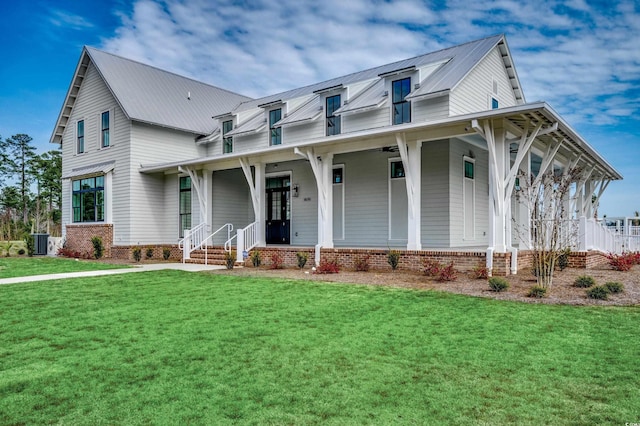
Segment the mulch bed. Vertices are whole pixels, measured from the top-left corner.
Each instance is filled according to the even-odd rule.
[[[533,298],[526,295],[537,282],[529,270],[522,270],[516,275],[505,277],[510,285],[509,289],[498,293],[490,290],[486,280],[473,278],[467,274],[459,273],[456,281],[440,282],[416,272],[383,270],[364,272],[342,271],[337,274],[314,274],[310,268],[301,269],[286,269],[272,270],[263,267],[259,268],[245,267],[210,272],[216,274],[228,274],[242,276],[256,276],[317,281],[348,283],[368,285],[380,285],[392,287],[416,289],[428,289],[493,299],[518,301],[530,303],[606,306],[619,306],[640,305],[640,266],[634,266],[629,272],[617,272],[606,266],[596,269],[575,269],[569,268],[555,273],[552,285],[544,298]],[[585,288],[578,288],[573,285],[576,278],[582,275],[588,275],[594,278],[598,286],[610,281],[619,282],[624,285],[624,293],[609,295],[609,300],[596,300],[587,298]]]

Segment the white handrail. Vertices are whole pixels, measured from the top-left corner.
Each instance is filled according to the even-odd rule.
[[[231,243],[234,238],[237,238],[236,243],[236,259],[239,263],[244,261],[244,252],[247,252],[258,244],[258,223],[257,221],[248,225],[244,228],[238,229],[236,236],[229,239],[225,245],[225,250],[229,242],[229,248],[231,247]]]
[[[227,232],[227,238],[229,238],[233,229],[233,224],[229,223],[225,224],[209,235],[205,237],[208,226],[206,223],[202,223],[189,230],[185,230],[185,236],[178,244],[179,248],[183,250],[183,264],[186,259],[190,259],[191,252],[205,247],[205,264],[208,264],[208,252],[206,249],[206,243],[211,239],[219,232],[226,228]]]

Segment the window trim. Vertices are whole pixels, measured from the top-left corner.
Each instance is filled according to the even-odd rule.
[[[341,134],[341,115],[335,115],[334,112],[341,107],[342,103],[342,97],[340,93],[332,95],[329,95],[325,97],[325,136],[332,136]],[[338,97],[338,104],[335,108],[335,100],[333,103],[334,109],[332,110],[330,116],[329,107],[329,100]],[[329,126],[330,119],[333,119],[334,126]],[[330,132],[329,128],[330,129],[334,129],[337,128],[337,131]],[[334,124],[337,123],[337,126]]]
[[[273,127],[274,124],[282,119],[282,108],[275,108],[268,111],[269,138],[269,146],[276,146],[282,144],[282,127]],[[279,111],[279,119],[272,118],[272,115],[277,111]],[[276,143],[273,142],[275,137]],[[274,137],[274,132],[276,133]]]
[[[107,203],[110,201],[107,199],[108,191],[108,174],[93,174],[95,175],[81,176],[71,180],[71,201],[70,205],[71,209],[71,224],[107,223],[109,214]],[[83,220],[84,216],[82,209],[82,200],[80,204],[77,208],[74,204],[75,195],[86,194],[89,193],[94,193],[94,220]],[[82,180],[94,179],[94,184],[93,188],[86,189],[82,189]],[[97,194],[102,191],[102,204],[97,204]],[[97,219],[98,215],[98,206],[102,206],[102,219]],[[102,186],[97,186],[95,180],[100,177],[102,177]],[[80,182],[80,189],[74,191],[74,182]],[[79,214],[80,220],[76,221],[75,216],[76,209],[80,209]]]
[[[229,136],[225,137],[225,135],[233,129],[233,119],[229,119],[231,120],[226,120],[221,123],[222,143],[222,154],[228,154],[233,153],[233,136]],[[230,127],[225,130],[225,125],[230,122]],[[227,146],[230,146],[230,150],[228,152],[226,149]]]
[[[390,158],[389,161],[389,167],[388,171],[389,175],[389,179],[404,179],[406,178],[406,174],[404,170],[404,164],[401,159],[402,158]],[[394,170],[393,165],[393,164],[400,163],[402,166],[402,175],[394,176],[393,171]]]
[[[192,221],[193,208],[192,189],[193,184],[189,175],[179,176],[178,183],[178,223],[179,231],[178,229],[179,238],[184,238],[184,229],[182,225],[183,221],[182,220],[183,216],[189,215],[189,229],[193,226]],[[181,198],[183,192],[190,192],[189,213],[182,213],[181,208],[182,207]],[[183,179],[189,179],[189,187],[183,189],[181,183]]]
[[[406,98],[411,92],[412,77],[410,74],[409,76],[398,78],[391,81],[391,125],[397,125],[404,124],[412,122],[412,103],[410,100],[406,100]],[[402,97],[402,101],[394,102],[394,84],[405,80],[409,80],[409,89],[407,93]],[[395,111],[396,105],[408,105],[408,119],[404,115],[403,111],[401,122],[396,123],[395,116],[396,118]]]
[[[100,149],[106,149],[111,147],[112,121],[112,117],[113,113],[112,110],[106,110],[101,112],[99,116],[99,127],[100,125],[99,140],[100,138],[99,145]],[[104,128],[104,114],[108,114],[107,121],[107,129]],[[105,141],[104,134],[106,129],[108,143],[109,144],[105,145]]]
[[[332,185],[335,186],[340,185],[342,188],[342,211],[341,215],[342,223],[341,225],[342,235],[338,237],[333,236],[333,240],[343,241],[345,238],[345,224],[346,220],[345,215],[345,196],[346,192],[345,181],[345,164],[336,164],[338,165],[333,165],[332,170]],[[341,170],[341,182],[335,182],[333,175],[333,171],[337,170]]]
[[[462,176],[463,180],[462,191],[463,219],[462,221],[463,225],[463,233],[462,235],[463,241],[476,241],[476,230],[477,226],[476,219],[476,198],[475,159],[467,156],[463,156],[462,169]],[[473,235],[467,239],[466,232],[467,234],[466,225],[466,218],[465,216],[466,212],[472,212],[473,216]],[[465,206],[466,194],[466,189],[465,181],[471,181],[473,189],[472,198],[472,206]],[[466,163],[470,163],[473,167],[472,172],[472,177],[467,177]]]
[[[86,120],[83,118],[76,121],[75,132],[75,147],[76,155],[80,155],[86,153]],[[82,124],[82,135],[80,135],[80,124]],[[82,144],[82,150],[80,148]],[[82,138],[82,143],[81,141]]]

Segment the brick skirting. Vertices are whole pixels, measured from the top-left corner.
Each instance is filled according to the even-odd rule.
[[[136,248],[140,248],[141,252],[141,261],[150,260],[164,260],[163,255],[163,250],[167,247],[170,251],[170,256],[168,260],[175,261],[182,261],[182,250],[176,245],[145,245],[135,246],[132,245],[128,246],[112,246],[112,256],[114,259],[118,259],[130,261],[134,262],[133,251]],[[150,248],[152,252],[152,257],[147,257],[147,253]]]
[[[78,252],[84,255],[93,253],[93,246],[91,239],[96,236],[102,239],[104,250],[103,257],[108,258],[112,257],[113,235],[113,224],[71,224],[66,226],[66,231],[65,248]]]

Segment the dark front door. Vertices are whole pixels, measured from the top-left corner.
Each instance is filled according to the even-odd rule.
[[[287,175],[280,177],[275,177],[267,178],[266,186],[267,204],[266,231],[266,240],[267,244],[290,244],[290,179]]]

